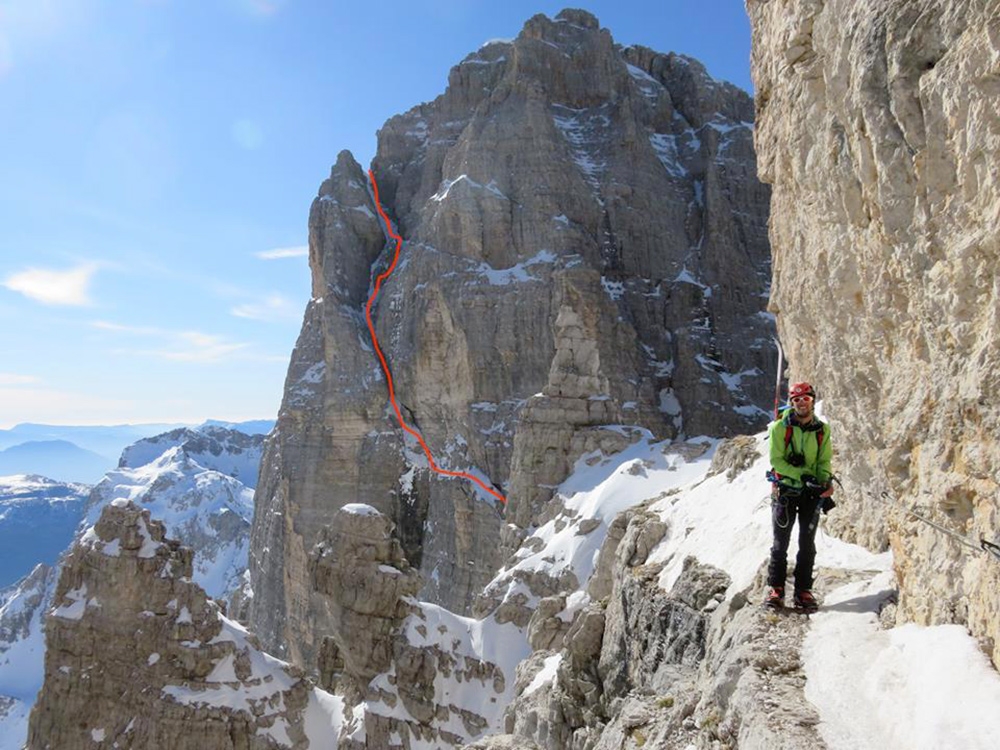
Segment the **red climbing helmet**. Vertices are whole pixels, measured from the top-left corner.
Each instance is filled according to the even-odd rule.
[[[808,396],[815,399],[815,391],[809,382],[800,382],[792,384],[789,390],[789,400],[804,396]]]

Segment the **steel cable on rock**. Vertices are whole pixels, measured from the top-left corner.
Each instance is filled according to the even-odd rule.
[[[892,497],[886,490],[877,495],[872,490],[866,493],[871,497],[906,513],[937,530],[951,537],[964,546],[979,552],[988,554],[1000,561],[1000,546],[986,540],[984,536],[981,536],[978,543],[947,528],[904,506]]]

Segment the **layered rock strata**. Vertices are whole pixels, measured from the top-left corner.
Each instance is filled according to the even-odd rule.
[[[357,698],[365,696],[368,683],[378,674],[389,670],[392,664],[393,638],[402,622],[412,609],[402,599],[412,597],[420,587],[418,575],[403,556],[400,544],[392,535],[393,526],[387,517],[368,505],[350,504],[339,510],[310,556],[313,587],[323,596],[326,607],[325,618],[333,633],[325,638],[320,650],[321,682],[326,687]]]
[[[616,518],[617,533],[609,533],[600,551],[604,571],[597,571],[587,587],[593,602],[575,615],[566,636],[550,651],[539,650],[518,668],[518,696],[506,714],[506,732],[531,740],[545,748],[622,747],[629,739],[642,743],[652,734],[638,729],[658,718],[660,740],[675,732],[687,741],[694,738],[681,727],[681,720],[692,713],[698,697],[698,669],[705,659],[711,613],[716,610],[730,582],[727,574],[690,558],[685,561],[683,572],[669,593],[659,588],[657,581],[662,565],[645,565],[648,554],[668,529],[652,513],[627,511]],[[550,684],[540,685],[537,676],[547,667],[556,670]],[[678,705],[664,705],[656,705],[656,696],[675,695]]]
[[[108,747],[251,750],[336,747],[343,701],[312,686],[297,670],[259,651],[255,637],[224,616],[222,607],[191,581],[192,551],[165,537],[163,524],[149,519],[149,512],[126,501],[116,501],[105,508],[100,518],[65,559],[46,628],[45,682],[31,714],[27,746],[30,750]]]
[[[342,696],[358,721],[358,729],[345,735],[339,750],[457,746],[499,725],[500,715],[512,695],[513,683],[488,655],[504,628],[464,618],[412,597],[419,587],[418,575],[403,556],[390,520],[371,506],[350,504],[339,510],[311,554],[312,583],[323,599],[332,634],[324,638],[319,651],[320,685]],[[482,634],[472,639],[473,630]]]
[[[1000,534],[1000,408],[993,397],[1000,385],[1000,181],[1000,5],[994,0],[885,0],[862,2],[847,0],[747,0],[753,31],[753,69],[758,117],[755,136],[760,177],[774,187],[770,234],[775,261],[771,306],[796,376],[815,382],[838,429],[834,436],[839,471],[847,489],[833,523],[844,536],[877,548],[891,543],[901,588],[899,617],[925,624],[955,622],[967,625],[1000,665],[1000,563],[901,511],[899,506],[916,511],[962,538],[997,542]],[[885,490],[897,506],[879,500]]]
[[[640,424],[658,436],[749,431],[763,423],[772,373],[771,320],[763,310],[770,275],[766,229],[768,191],[755,178],[752,102],[743,91],[710,78],[700,64],[688,57],[617,45],[591,14],[566,10],[554,19],[534,16],[513,42],[487,44],[452,69],[444,95],[389,120],[380,131],[373,169],[383,206],[405,241],[401,258],[372,308],[378,340],[389,361],[403,416],[424,435],[440,466],[476,472],[508,496],[506,532],[489,496],[467,483],[430,474],[419,446],[403,437],[387,403],[387,389],[363,318],[372,278],[387,268],[395,247],[387,243],[365,174],[349,153],[342,153],[312,206],[309,225],[313,294],[292,360],[278,422],[266,449],[252,535],[252,623],[268,646],[313,669],[323,639],[332,635],[320,596],[310,585],[308,554],[339,507],[356,502],[372,505],[394,521],[405,556],[422,575],[421,598],[463,613],[539,514],[578,456],[594,447],[592,429],[605,424]]]
[[[253,491],[247,484],[255,480],[264,438],[218,427],[206,427],[200,430],[182,429],[143,439],[125,449],[118,469],[109,472],[86,497],[79,498],[84,521],[64,555],[69,554],[81,536],[99,520],[104,508],[117,500],[129,500],[141,505],[163,522],[167,534],[179,539],[192,550],[192,580],[213,597],[226,598],[245,577]],[[27,735],[28,716],[44,677],[45,612],[50,609],[63,562],[53,569],[41,566],[11,589],[0,591],[0,705],[6,697],[15,700],[9,708],[0,708],[0,747],[21,747]],[[18,482],[33,493],[35,481]],[[244,608],[237,607],[229,613],[240,619]]]

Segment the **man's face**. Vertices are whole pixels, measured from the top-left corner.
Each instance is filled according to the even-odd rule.
[[[812,395],[804,395],[791,398],[791,400],[796,416],[800,419],[807,419],[812,417],[813,407],[814,400]]]

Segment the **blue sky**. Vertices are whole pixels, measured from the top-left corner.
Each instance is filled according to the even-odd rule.
[[[465,0],[354,2],[307,0],[0,0],[0,429],[26,421],[59,424],[101,424],[274,418],[279,407],[286,368],[309,293],[309,271],[304,253],[309,205],[340,149],[347,148],[366,166],[375,152],[375,131],[390,117],[443,92],[449,68],[491,38],[514,38],[528,17],[540,12],[555,15],[567,3]],[[750,31],[741,0],[576,3],[594,13],[619,42],[690,54],[706,64],[711,74],[749,90]]]

